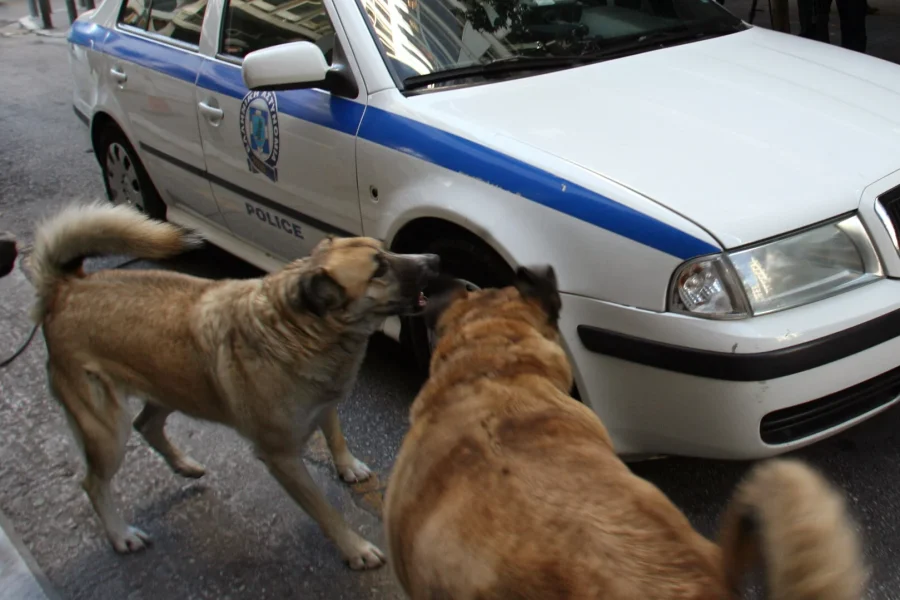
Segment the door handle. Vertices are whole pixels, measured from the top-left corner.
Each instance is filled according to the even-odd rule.
[[[110,68],[110,74],[118,83],[123,84],[127,81],[127,74],[116,67]]]
[[[224,115],[223,110],[206,102],[200,101],[198,105],[200,113],[206,117],[211,124],[216,125],[223,119]]]

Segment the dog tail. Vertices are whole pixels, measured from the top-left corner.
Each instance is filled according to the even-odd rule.
[[[151,219],[134,209],[123,205],[113,205],[102,201],[83,205],[73,204],[47,219],[37,227],[33,252],[28,262],[37,296],[37,301],[31,316],[37,322],[42,322],[45,315],[47,303],[59,281],[67,277],[80,275],[84,258],[106,255],[127,255],[148,259],[166,259],[202,245],[202,237],[171,224]]]
[[[863,596],[868,578],[868,571],[863,562],[861,545],[845,507],[843,496],[818,473],[803,463],[792,459],[779,459],[763,463],[754,468],[738,488],[727,509],[722,523],[721,542],[726,583],[737,594],[745,574],[761,561],[764,571],[768,598],[776,600],[859,600]]]

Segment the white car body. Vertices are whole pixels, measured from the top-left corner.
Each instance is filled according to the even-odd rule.
[[[741,32],[565,70],[424,94],[404,95],[397,88],[356,0],[324,0],[359,91],[355,98],[335,97],[317,88],[276,93],[279,135],[278,181],[249,170],[238,118],[247,93],[239,65],[217,56],[224,0],[209,0],[197,49],[117,26],[120,0],[106,0],[99,8],[80,17],[69,32],[75,110],[94,130],[114,121],[132,143],[168,209],[168,220],[201,230],[214,243],[267,271],[306,253],[325,233],[366,234],[392,245],[399,233],[425,219],[440,219],[472,232],[512,266],[549,263],[555,267],[564,300],[560,324],[582,400],[600,415],[622,455],[672,454],[741,459],[779,454],[827,437],[894,405],[900,392],[900,260],[890,227],[876,213],[876,199],[900,185],[900,67],[861,54],[753,27]],[[856,210],[881,257],[883,279],[804,306],[739,320],[710,320],[668,311],[667,299],[674,272],[685,260],[782,235]],[[778,436],[764,440],[764,417],[781,410]]]

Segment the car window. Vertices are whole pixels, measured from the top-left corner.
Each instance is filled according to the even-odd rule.
[[[146,31],[149,20],[150,6],[150,0],[127,0],[123,6],[118,23],[141,29]]]
[[[298,41],[311,41],[321,48],[329,64],[331,64],[334,44],[334,29],[324,4],[321,0],[228,0],[225,11],[223,33],[220,53],[226,56],[241,59],[252,51],[281,44]]]
[[[150,21],[148,31],[196,46],[199,45],[201,30],[208,0],[185,1],[181,0],[152,0]]]
[[[514,59],[587,58],[645,42],[648,48],[667,37],[682,36],[685,40],[702,33],[737,31],[741,21],[716,2],[709,0],[390,0],[362,0],[362,6],[383,54],[395,68],[402,79]]]
[[[208,0],[126,0],[119,22],[133,27],[195,46],[199,46],[202,24]]]

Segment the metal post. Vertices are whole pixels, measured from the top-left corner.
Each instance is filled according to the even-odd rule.
[[[70,25],[74,23],[78,16],[77,7],[76,9],[75,0],[65,0],[66,7],[68,15]]]
[[[52,29],[53,27],[51,14],[52,8],[50,4],[50,0],[38,0],[38,4],[44,29]]]
[[[34,18],[38,17],[38,11],[37,7],[36,0],[28,0],[27,5],[28,3],[29,12],[30,16]]]
[[[85,6],[88,10],[96,8],[95,7],[95,0],[84,0],[85,2]]]

